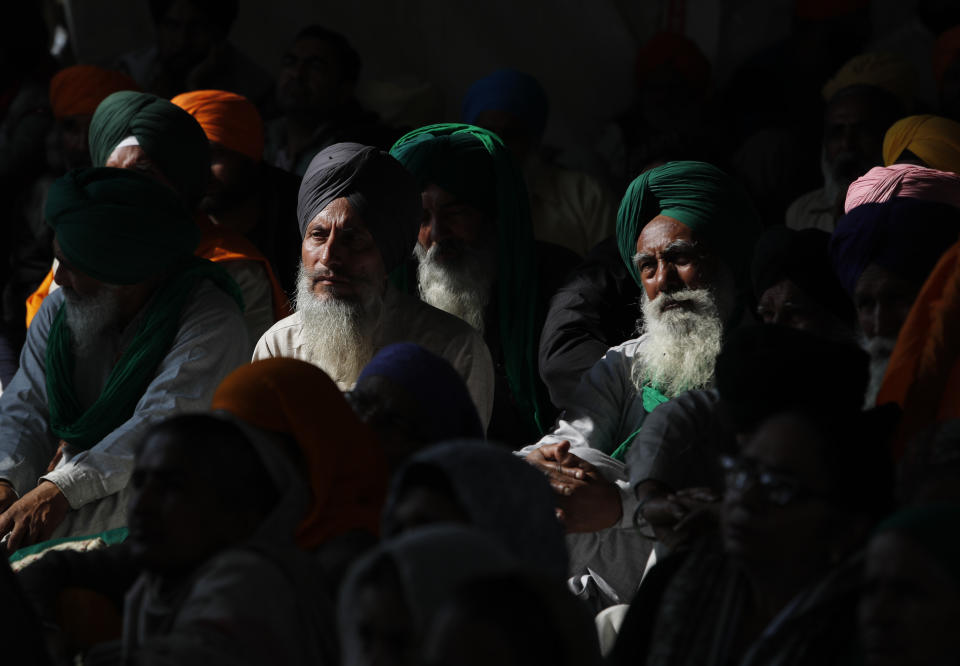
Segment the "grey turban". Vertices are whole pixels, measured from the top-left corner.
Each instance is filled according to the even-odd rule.
[[[329,203],[344,196],[362,217],[373,237],[388,272],[400,265],[411,253],[415,244],[423,212],[419,186],[411,174],[394,158],[387,153],[376,148],[355,143],[339,143],[326,148],[315,156],[307,169],[300,186],[297,211],[301,236],[305,234],[308,225]]]

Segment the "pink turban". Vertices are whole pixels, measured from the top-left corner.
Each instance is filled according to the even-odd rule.
[[[853,182],[848,189],[844,209],[847,214],[855,207],[868,203],[881,203],[895,197],[911,198],[944,203],[960,208],[960,177],[956,173],[910,164],[894,164],[887,167],[875,167]]]

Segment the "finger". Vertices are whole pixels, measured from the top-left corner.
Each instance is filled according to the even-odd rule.
[[[555,508],[555,515],[558,520],[562,523],[566,521],[566,515],[562,508]]]
[[[12,554],[21,547],[25,534],[25,529],[22,525],[22,523],[16,523],[9,533],[9,537],[7,541],[6,548],[8,554]]]

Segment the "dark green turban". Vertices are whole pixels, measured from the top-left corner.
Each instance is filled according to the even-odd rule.
[[[672,217],[690,228],[713,249],[732,270],[738,287],[742,289],[749,287],[749,272],[754,245],[761,231],[760,221],[752,203],[738,183],[719,169],[707,163],[694,161],[674,161],[643,173],[630,184],[619,208],[617,219],[617,242],[621,257],[637,284],[642,286],[639,272],[633,261],[638,238],[645,225],[659,215]]]
[[[198,204],[205,191],[210,174],[210,148],[206,135],[196,119],[183,109],[166,100],[151,94],[131,91],[121,91],[110,95],[101,102],[93,116],[89,131],[90,154],[94,166],[105,166],[107,160],[120,142],[131,136],[136,137],[140,146],[182,197],[191,210]]]
[[[495,219],[497,227],[499,330],[510,388],[521,409],[532,417],[540,431],[539,415],[542,411],[535,352],[539,334],[535,329],[537,290],[536,254],[527,192],[522,175],[499,137],[486,130],[466,124],[435,124],[415,130],[398,140],[390,153],[413,174],[422,189],[428,184],[433,183]]]
[[[102,282],[121,285],[134,284],[165,271],[171,266],[192,255],[199,241],[200,233],[180,198],[169,188],[150,178],[131,170],[97,167],[70,171],[53,183],[48,194],[45,211],[46,220],[53,229],[65,258],[80,271]]]

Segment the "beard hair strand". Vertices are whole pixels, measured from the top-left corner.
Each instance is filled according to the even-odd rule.
[[[437,256],[441,246],[435,244],[427,251],[418,243],[415,247],[415,255],[418,261],[417,273],[419,294],[424,302],[465,321],[483,336],[485,328],[485,311],[490,299],[496,269],[495,261],[481,253],[472,252],[466,253],[461,262],[455,266],[441,262]]]

